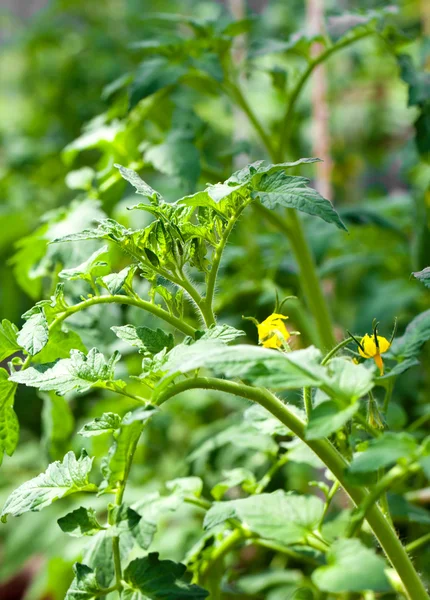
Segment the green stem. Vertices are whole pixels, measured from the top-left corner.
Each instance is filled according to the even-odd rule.
[[[204,302],[204,308],[207,313],[210,322],[215,323],[215,317],[213,309],[213,304],[216,281],[219,268],[222,256],[224,250],[230,234],[231,233],[239,215],[239,213],[233,217],[231,217],[215,250],[212,262],[212,266],[207,278],[206,295]]]
[[[408,466],[398,465],[394,467],[383,476],[377,482],[363,499],[363,500],[357,507],[355,513],[352,518],[346,533],[346,537],[354,537],[360,530],[364,520],[366,519],[370,509],[372,509],[389,488],[396,482],[400,480],[408,474],[416,471],[420,468],[418,464]]]
[[[312,405],[312,388],[310,387],[304,387],[303,390],[303,397],[306,415],[309,422],[310,418],[313,406]]]
[[[207,311],[204,302],[204,300],[197,290],[187,278],[183,275],[177,279],[169,276],[170,281],[183,288],[194,302],[196,306],[199,310],[207,327],[210,327],[214,322],[213,318]]]
[[[163,391],[159,396],[156,403],[161,404],[170,398],[184,391],[192,389],[212,389],[243,397],[258,403],[265,408],[285,425],[314,451],[324,463],[357,506],[362,504],[370,493],[361,487],[353,486],[345,477],[345,471],[348,465],[345,460],[327,439],[309,440],[305,438],[305,423],[293,413],[275,396],[266,389],[252,387],[244,384],[213,378],[200,377],[180,382]],[[377,505],[373,503],[367,511],[366,519],[389,560],[401,579],[410,600],[429,600],[426,590],[405,550],[395,532],[386,520]]]
[[[285,555],[295,560],[299,561],[304,562],[315,567],[319,565],[320,563],[310,556],[295,551],[287,547],[277,543],[271,540],[267,540],[260,538],[252,538],[252,543],[254,544]]]
[[[124,304],[140,308],[164,320],[186,335],[194,337],[196,331],[194,328],[165,310],[145,300],[133,298],[122,295],[106,295],[104,296],[92,297],[68,308],[68,309],[54,319],[49,328],[51,331],[63,321],[79,311],[84,310],[94,305],[114,303]]]
[[[338,480],[336,480],[333,484],[327,496],[322,515],[319,523],[317,528],[319,532],[320,531],[322,527],[324,521],[327,514],[332,501],[334,497],[340,486],[340,484]]]
[[[407,544],[405,548],[407,552],[413,552],[424,545],[425,545],[430,542],[430,533],[427,534]]]
[[[315,68],[320,64],[327,60],[332,54],[365,37],[371,35],[371,32],[365,32],[356,35],[356,36],[335,44],[331,46],[310,62],[308,66],[304,71],[299,79],[290,96],[282,122],[281,127],[281,132],[279,146],[277,153],[277,160],[282,160],[285,153],[285,148],[288,135],[288,130],[298,98],[302,90]]]
[[[344,340],[338,344],[328,352],[321,362],[321,365],[325,365],[343,348],[353,341],[353,337],[348,337],[348,338]]]
[[[264,476],[260,480],[255,490],[255,494],[261,494],[270,482],[276,472],[289,461],[288,454],[289,453],[285,453],[272,465]]]

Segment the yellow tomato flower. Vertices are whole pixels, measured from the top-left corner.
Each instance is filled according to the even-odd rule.
[[[272,348],[277,349],[282,348],[290,337],[290,334],[283,321],[289,318],[280,314],[274,313],[257,326],[258,330],[259,342],[266,348]]]
[[[381,377],[384,373],[384,367],[381,355],[386,352],[387,352],[391,345],[391,343],[384,337],[376,335],[371,335],[367,334],[361,339],[361,343],[358,348],[359,354],[364,358],[373,358],[380,372]]]

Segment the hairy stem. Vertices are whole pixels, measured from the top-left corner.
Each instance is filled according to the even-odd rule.
[[[325,365],[343,348],[353,341],[353,337],[348,337],[333,348],[327,354],[321,361],[321,365]]]
[[[190,389],[212,389],[243,397],[258,403],[265,408],[285,425],[314,451],[324,463],[357,506],[363,504],[370,493],[364,488],[351,485],[346,479],[344,474],[347,464],[345,460],[327,439],[311,440],[305,440],[305,423],[293,413],[275,396],[266,389],[253,387],[243,384],[215,378],[198,377],[177,383],[160,394],[155,403],[161,404],[177,394]],[[429,597],[408,555],[394,531],[381,512],[378,506],[374,502],[367,510],[366,519],[389,560],[403,583],[409,600],[428,600]]]
[[[52,330],[63,321],[79,311],[84,310],[94,305],[114,303],[130,305],[145,310],[167,322],[186,335],[194,337],[196,330],[182,320],[176,317],[165,310],[147,301],[122,295],[105,295],[90,298],[70,307],[65,311],[56,317],[50,325],[48,329]]]

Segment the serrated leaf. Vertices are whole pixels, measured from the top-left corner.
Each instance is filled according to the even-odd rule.
[[[60,359],[56,363],[28,368],[12,374],[10,378],[14,382],[37,388],[43,391],[55,391],[60,396],[72,391],[84,392],[94,387],[105,387],[107,383],[114,381],[114,366],[121,356],[116,352],[107,362],[104,357],[96,348],[92,348],[87,355],[77,350],[71,350],[69,359]]]
[[[383,467],[387,467],[396,463],[399,459],[412,456],[416,451],[418,446],[412,435],[405,433],[386,432],[381,436],[369,441],[365,450],[355,454],[349,468],[349,472],[356,473],[374,472]]]
[[[126,168],[118,164],[113,165],[118,169],[122,177],[134,187],[137,193],[142,195],[153,201],[161,199],[161,195],[140,178],[140,177],[134,170]]]
[[[133,560],[127,567],[124,572],[124,579],[127,585],[124,594],[124,599],[129,600],[136,597],[134,592],[140,592],[142,600],[167,600],[178,599],[201,600],[207,597],[208,593],[202,588],[194,584],[189,584],[182,580],[186,570],[185,565],[168,560],[159,560],[158,553],[151,553],[147,556]]]
[[[306,429],[306,439],[310,440],[323,438],[328,436],[339,429],[349,421],[350,421],[359,408],[358,402],[342,410],[336,402],[332,401],[327,401],[321,403],[312,410]]]
[[[314,583],[320,590],[336,594],[354,592],[358,593],[367,590],[378,592],[387,592],[392,589],[385,574],[387,565],[384,559],[376,554],[373,550],[368,548],[358,539],[339,539],[333,543],[327,555],[328,565],[317,568],[311,576]]]
[[[59,274],[59,278],[66,280],[72,280],[70,281],[81,279],[88,281],[94,280],[96,278],[106,274],[107,270],[109,270],[109,264],[104,260],[99,260],[108,254],[109,249],[107,245],[106,245],[91,254],[89,258],[76,267],[62,270]]]
[[[252,193],[253,198],[258,198],[263,205],[269,209],[273,209],[278,206],[282,206],[288,208],[293,208],[305,213],[319,217],[329,223],[334,223],[339,229],[347,230],[331,203],[312,188],[308,187],[309,180],[303,177],[289,176],[280,171],[275,173],[264,175],[254,189]]]
[[[285,545],[298,544],[305,544],[308,535],[312,533],[317,526],[323,514],[324,504],[317,496],[305,496],[289,494],[279,490],[270,494],[261,494],[242,499],[216,503],[209,509],[205,516],[204,523],[205,530],[214,527],[232,518],[236,518],[246,525],[250,530],[264,538],[279,541]]]
[[[87,437],[95,436],[100,435],[106,433],[111,433],[120,427],[122,420],[120,416],[111,412],[103,413],[102,417],[97,417],[92,421],[84,425],[78,433],[80,435]]]
[[[135,347],[139,348],[139,350],[146,353],[155,354],[159,353],[165,348],[171,350],[174,345],[174,339],[172,333],[166,333],[162,330],[158,328],[154,330],[144,326],[140,327],[136,327],[133,325],[127,325],[123,326],[115,326],[111,328],[117,336],[117,337]]]
[[[21,347],[17,340],[18,328],[12,323],[5,318],[0,325],[0,362],[2,361],[21,349]]]
[[[132,279],[134,273],[137,267],[136,265],[130,265],[125,268],[117,273],[112,273],[104,276],[100,278],[102,283],[111,294],[114,295],[119,293],[123,287],[125,283],[131,283],[130,279]]]
[[[74,452],[68,452],[62,462],[57,461],[49,465],[46,471],[33,479],[24,483],[11,494],[6,501],[1,514],[1,519],[4,523],[9,515],[18,516],[29,511],[39,511],[48,506],[53,502],[70,494],[80,492],[92,492],[97,491],[97,487],[88,480],[92,465],[92,459],[83,452],[77,460]]]
[[[43,311],[39,310],[30,316],[18,334],[17,339],[18,343],[31,355],[35,355],[42,350],[48,341],[49,333],[47,320]]]
[[[426,341],[430,340],[430,309],[416,316],[411,322],[410,322],[402,336],[394,339],[390,349],[390,353],[399,360],[402,359],[415,358]]]
[[[427,267],[421,271],[415,272],[413,273],[414,277],[420,281],[428,288],[430,288],[430,267]]]
[[[218,340],[223,343],[228,344],[232,342],[237,338],[245,336],[245,332],[237,329],[233,327],[226,324],[221,325],[214,325],[207,329],[199,339],[202,340]]]
[[[96,573],[89,567],[80,563],[75,563],[74,568],[75,578],[72,583],[65,596],[65,600],[92,600],[103,595],[103,591],[96,577]]]
[[[94,535],[103,529],[97,520],[95,510],[91,508],[80,507],[57,520],[57,522],[62,531],[74,537],[89,536]]]

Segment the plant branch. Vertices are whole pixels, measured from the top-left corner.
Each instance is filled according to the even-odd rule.
[[[180,382],[163,391],[154,402],[159,405],[181,392],[192,389],[212,389],[243,397],[258,403],[269,411],[311,448],[324,463],[357,506],[362,505],[370,493],[364,488],[351,485],[346,479],[344,473],[348,465],[345,460],[328,440],[324,439],[314,440],[305,440],[305,423],[293,413],[275,396],[264,388],[258,388],[239,383],[213,378],[200,377]],[[389,560],[401,579],[410,600],[428,600],[429,597],[408,555],[393,529],[387,521],[377,505],[373,502],[366,512],[366,519]]]

